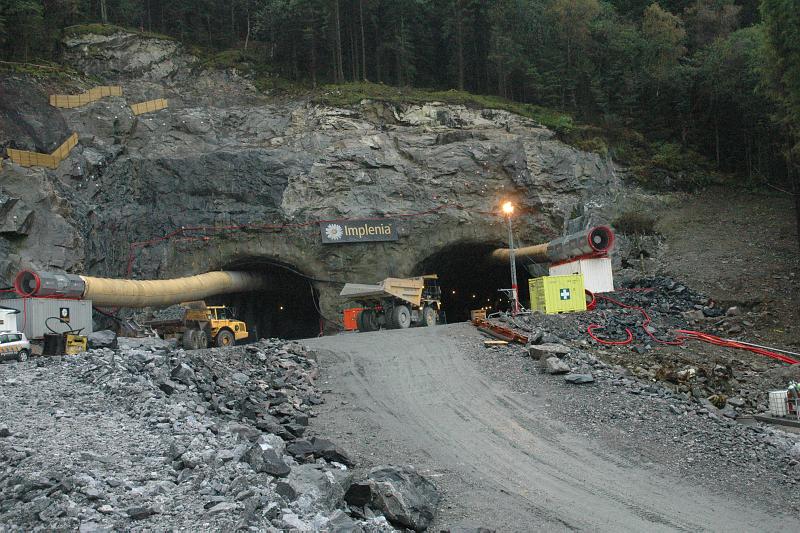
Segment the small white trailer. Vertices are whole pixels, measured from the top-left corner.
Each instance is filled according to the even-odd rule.
[[[92,302],[88,300],[45,298],[17,298],[0,300],[0,309],[4,308],[15,310],[19,312],[16,316],[16,327],[31,340],[40,340],[48,333],[63,333],[74,330],[81,330],[80,335],[88,335],[93,332],[92,309]]]

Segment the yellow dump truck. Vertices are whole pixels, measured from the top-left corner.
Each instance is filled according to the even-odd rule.
[[[146,325],[154,329],[162,337],[166,339],[175,338],[185,349],[198,349],[207,348],[212,345],[219,347],[234,346],[237,341],[246,340],[249,335],[246,323],[242,321],[236,320],[231,309],[224,306],[207,306],[204,301],[195,301],[179,304],[183,309],[183,316],[179,319],[147,321]]]
[[[347,283],[341,291],[340,296],[354,302],[358,303],[362,310],[357,316],[357,326],[359,331],[365,332],[378,330],[382,328],[393,329],[401,329],[413,326],[432,326],[438,324],[441,307],[441,289],[438,284],[438,276],[433,274],[410,278],[387,278],[378,284],[372,285]]]

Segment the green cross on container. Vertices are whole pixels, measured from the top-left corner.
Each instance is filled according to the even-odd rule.
[[[560,299],[563,300],[568,300],[571,298],[571,294],[569,289],[565,288],[564,288],[560,290]]]

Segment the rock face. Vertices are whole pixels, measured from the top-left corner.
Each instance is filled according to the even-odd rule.
[[[156,81],[181,75],[197,60],[186,54],[179,42],[164,38],[154,38],[123,32],[117,32],[110,35],[84,34],[67,36],[64,42],[66,49],[65,59],[87,74],[101,76],[124,75]]]
[[[0,80],[0,89],[37,96],[16,115],[0,110],[0,143],[45,146],[75,130],[81,143],[55,172],[4,165],[0,181],[6,194],[20,199],[34,212],[28,228],[12,230],[23,237],[0,267],[0,279],[7,282],[20,267],[50,268],[113,277],[130,274],[138,278],[180,276],[239,265],[285,265],[314,279],[377,281],[385,277],[418,274],[423,262],[438,250],[456,243],[504,243],[507,230],[495,214],[499,200],[512,195],[520,205],[519,238],[531,244],[553,236],[572,212],[591,204],[595,211],[609,214],[621,204],[621,185],[610,162],[557,141],[552,132],[525,118],[503,111],[442,104],[400,105],[365,100],[351,109],[318,106],[305,101],[271,102],[233,72],[203,71],[178,43],[119,32],[109,36],[85,35],[66,38],[65,57],[74,67],[106,83],[123,85],[124,97],[107,98],[82,108],[55,111],[47,106],[46,94],[54,90],[27,78]],[[415,215],[398,219],[400,241],[373,245],[321,245],[317,221],[339,218],[379,217],[396,214]],[[316,283],[322,314],[332,316],[339,312],[336,285]],[[158,97],[169,98],[169,109],[134,117],[128,104]],[[58,90],[76,93],[90,88],[90,83],[76,82]],[[132,248],[131,244],[168,234],[175,237]]]

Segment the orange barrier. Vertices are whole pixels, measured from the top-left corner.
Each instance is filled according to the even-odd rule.
[[[351,308],[343,310],[343,323],[345,331],[354,331],[358,329],[357,319],[358,315],[364,308]]]
[[[7,149],[8,155],[13,162],[24,167],[33,167],[38,166],[52,169],[56,169],[62,161],[68,157],[71,151],[78,144],[78,133],[74,133],[51,154],[45,154],[34,152],[12,149]]]
[[[135,104],[130,106],[132,110],[134,115],[140,115],[146,113],[157,111],[164,109],[168,107],[168,103],[167,99],[158,99]]]
[[[83,106],[105,97],[118,96],[122,96],[122,86],[98,86],[84,93],[77,95],[50,95],[50,105],[59,108],[74,108]]]

